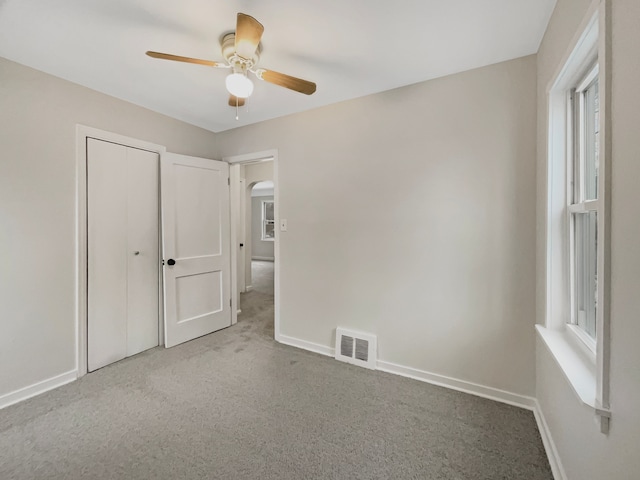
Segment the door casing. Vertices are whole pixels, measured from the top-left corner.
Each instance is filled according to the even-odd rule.
[[[274,244],[274,335],[275,341],[280,341],[280,254],[279,203],[278,158],[278,149],[273,149],[246,154],[223,157],[223,161],[230,163],[231,203],[231,273],[232,325],[237,323],[237,316],[239,307],[238,268],[239,239],[237,233],[237,223],[240,210],[240,179],[239,172],[241,164],[257,163],[263,161],[273,160],[274,203],[276,226],[276,232]]]
[[[158,153],[161,159],[167,147],[82,125],[76,125],[76,170],[77,174],[76,215],[77,220],[76,229],[76,367],[78,378],[87,374],[87,281],[87,169],[87,138],[92,138]],[[159,345],[164,345],[164,319],[161,257],[159,252],[158,265],[159,274],[158,291],[158,297]],[[159,247],[161,242],[160,235],[161,229],[159,229]]]

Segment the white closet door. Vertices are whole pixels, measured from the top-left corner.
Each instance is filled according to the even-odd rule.
[[[158,345],[158,154],[89,138],[87,145],[88,292],[88,323],[87,328],[88,370],[92,371],[126,357]]]

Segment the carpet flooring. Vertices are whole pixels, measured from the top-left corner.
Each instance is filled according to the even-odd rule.
[[[235,326],[170,349],[156,348],[106,367],[68,385],[0,411],[0,479],[340,479],[553,480],[532,412],[413,380],[340,363],[332,359],[276,343],[273,337],[273,288],[260,283],[260,272],[254,276],[254,290],[242,296],[240,321]],[[257,265],[268,281],[269,266]]]

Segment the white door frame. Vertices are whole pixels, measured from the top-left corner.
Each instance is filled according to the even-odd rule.
[[[237,240],[238,243],[243,243],[243,251],[237,246],[234,248],[238,248],[237,252],[239,253],[238,262],[238,285],[239,293],[244,293],[247,291],[246,278],[246,254],[244,253],[248,248],[248,244],[246,234],[246,222],[240,222],[240,225],[236,225],[239,232],[239,237]],[[239,203],[238,211],[239,209],[238,218],[246,219],[246,182],[244,178],[238,178],[239,183],[239,187],[237,192]],[[230,164],[230,168],[237,170],[237,165],[233,168]],[[240,313],[242,309],[238,309],[238,313]]]
[[[160,160],[167,147],[78,124],[76,128],[76,181],[77,185],[76,200],[76,343],[76,368],[78,378],[87,374],[87,360],[88,356],[87,347],[87,269],[88,265],[87,256],[87,138],[91,138],[158,153]],[[158,268],[159,272],[159,283],[158,287],[159,295],[158,314],[159,326],[159,345],[164,345],[164,320],[162,282],[161,248],[159,248]],[[160,242],[161,223],[159,218],[159,236],[158,241]]]
[[[237,220],[239,213],[239,190],[240,186],[238,165],[273,160],[274,206],[275,225],[279,225],[279,193],[278,170],[278,149],[273,149],[246,154],[223,157],[223,161],[230,163],[231,199],[231,272],[232,324],[237,324],[238,302],[238,253]],[[274,336],[276,341],[280,341],[280,235],[279,228],[275,228],[274,254]]]

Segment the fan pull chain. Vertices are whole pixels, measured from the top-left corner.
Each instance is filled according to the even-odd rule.
[[[236,99],[236,118],[235,118],[237,122],[239,119],[239,112],[238,114],[239,106],[238,108],[239,100],[237,96]]]

